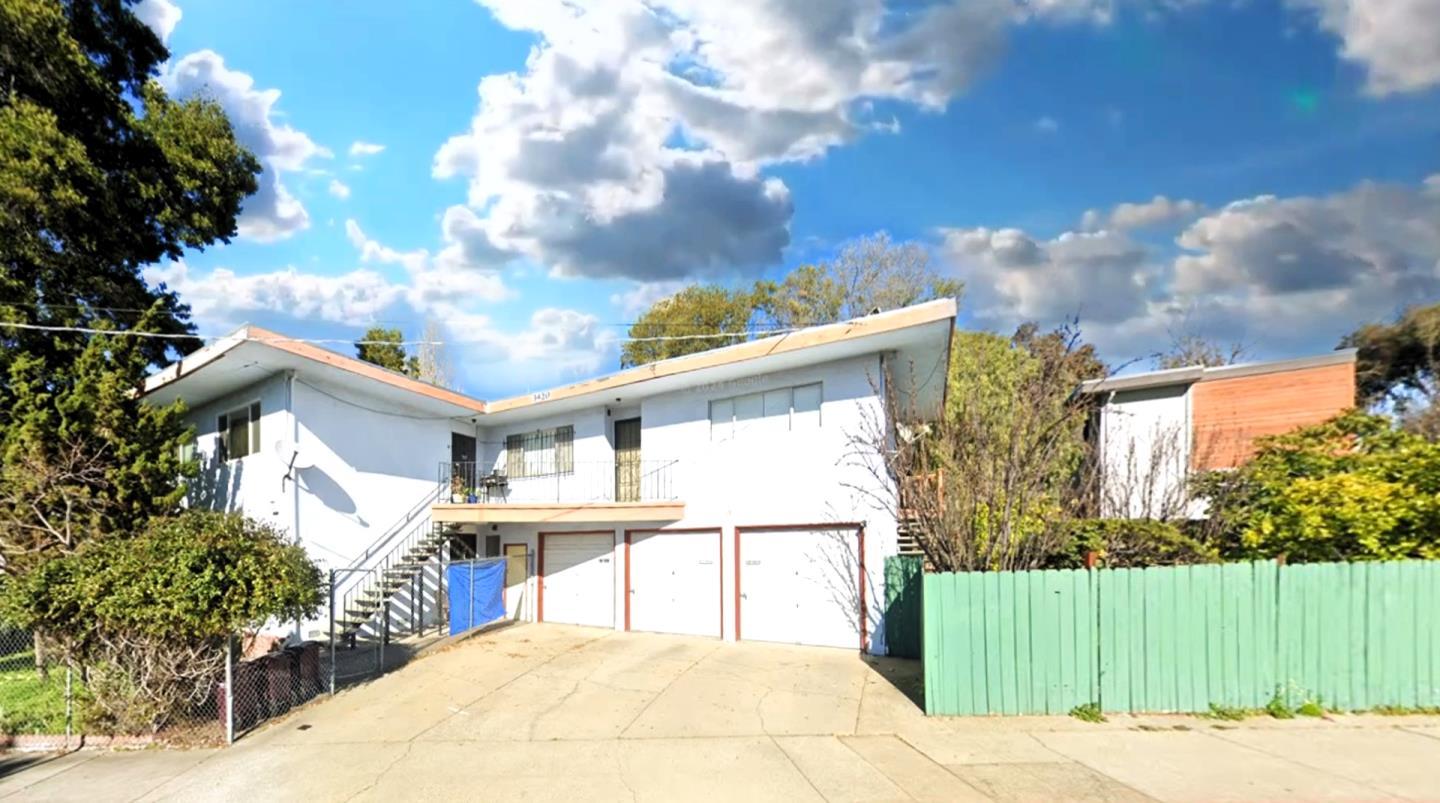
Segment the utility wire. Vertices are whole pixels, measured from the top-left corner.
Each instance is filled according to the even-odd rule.
[[[9,306],[39,310],[52,309],[78,310],[92,312],[129,313],[144,314],[150,309],[100,306],[81,304],[64,304],[14,301],[0,303],[0,307]],[[593,325],[607,327],[630,327],[639,326],[660,328],[699,327],[706,324],[672,321],[633,321],[629,322],[597,322]],[[365,325],[394,324],[412,324],[416,322],[432,321],[443,324],[453,324],[459,319],[427,317],[422,316],[420,319],[374,318],[364,321]],[[759,328],[766,324],[760,323],[742,324],[747,329]]]
[[[354,340],[343,338],[320,338],[264,337],[170,333],[148,332],[132,330],[116,330],[70,326],[46,325],[0,321],[0,327],[45,332],[144,337],[153,339],[214,341],[232,339],[244,342],[277,343],[304,343],[322,345],[353,345],[440,346],[449,345],[464,346],[468,341],[413,340],[405,341],[371,340]],[[798,328],[779,328],[777,329],[716,333],[616,338],[617,342],[637,342],[680,341],[702,339],[739,338],[780,334],[795,332]]]

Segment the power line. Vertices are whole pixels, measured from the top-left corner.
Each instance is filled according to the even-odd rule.
[[[429,346],[464,345],[469,341],[411,340],[394,341],[384,340],[353,340],[345,338],[303,338],[272,336],[265,337],[147,332],[132,330],[115,330],[85,327],[34,324],[0,321],[0,326],[18,329],[43,332],[142,337],[151,339],[216,341],[231,339],[243,342],[276,343],[303,343],[319,345],[360,345]],[[789,333],[799,330],[795,328],[779,328],[767,330],[678,335],[663,335],[629,338],[617,338],[615,342],[640,342],[679,341],[705,339],[741,338]]]
[[[94,312],[129,313],[144,314],[151,309],[101,306],[82,304],[68,304],[13,301],[0,303],[0,307],[9,306],[39,310],[54,309],[67,309]],[[638,326],[662,328],[699,327],[707,325],[702,323],[667,321],[632,321],[628,322],[595,322],[594,326],[628,328]],[[422,316],[418,318],[372,318],[365,321],[365,325],[392,324],[411,324],[431,321],[442,324],[454,324],[458,319],[451,318]],[[746,329],[758,329],[766,325],[762,323],[748,323],[737,325]],[[813,326],[834,323],[833,321],[806,324]]]

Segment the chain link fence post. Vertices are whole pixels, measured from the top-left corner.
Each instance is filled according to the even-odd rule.
[[[336,573],[332,568],[329,572],[329,587],[328,591],[329,605],[329,655],[330,659],[329,674],[329,693],[333,696],[336,690],[335,609],[334,611],[335,599]]]
[[[234,685],[234,658],[233,647],[235,638],[227,635],[225,647],[225,687],[226,691],[224,700],[225,708],[225,728],[227,745],[234,743],[235,729],[235,703],[236,697]]]
[[[73,672],[71,662],[67,659],[66,668],[65,691],[65,738],[67,749],[70,745],[73,735]]]

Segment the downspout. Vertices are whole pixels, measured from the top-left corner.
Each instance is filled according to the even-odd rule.
[[[295,374],[293,370],[287,370],[286,375],[286,412],[289,417],[292,430],[291,441],[299,449],[299,421],[294,409],[294,390]],[[302,544],[300,532],[300,498],[298,476],[298,472],[291,479],[292,509],[292,531],[296,545]]]
[[[299,449],[299,424],[294,408],[294,392],[295,372],[287,369],[285,386],[286,392],[286,412],[289,418],[292,431],[291,441]],[[300,531],[300,496],[298,470],[295,470],[290,482],[292,499],[292,531],[295,543],[303,547]],[[293,639],[304,642],[304,622],[298,617],[294,622]]]

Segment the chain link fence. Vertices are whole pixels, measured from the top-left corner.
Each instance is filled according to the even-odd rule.
[[[356,572],[348,579],[332,571],[329,612],[305,631],[312,639],[297,643],[283,635],[249,634],[197,645],[107,636],[101,649],[85,662],[69,659],[65,651],[27,631],[0,624],[0,748],[61,749],[100,744],[196,746],[226,744],[316,698],[393,671],[445,639],[490,626],[507,618],[507,605],[522,615],[527,599],[506,600],[507,587],[520,594],[533,570],[531,552],[500,557],[431,561],[401,583],[377,584],[376,571]],[[382,599],[371,607],[354,607],[360,589],[386,588]],[[347,606],[365,619],[360,624],[339,626]],[[328,625],[328,637],[314,638]]]
[[[66,749],[89,745],[146,745],[199,746],[225,744],[270,719],[280,716],[329,690],[329,650],[316,640],[285,648],[282,637],[252,635],[196,645],[171,645],[113,640],[106,652],[119,658],[83,663],[65,658],[63,652],[24,630],[0,626],[0,747],[27,749]]]

